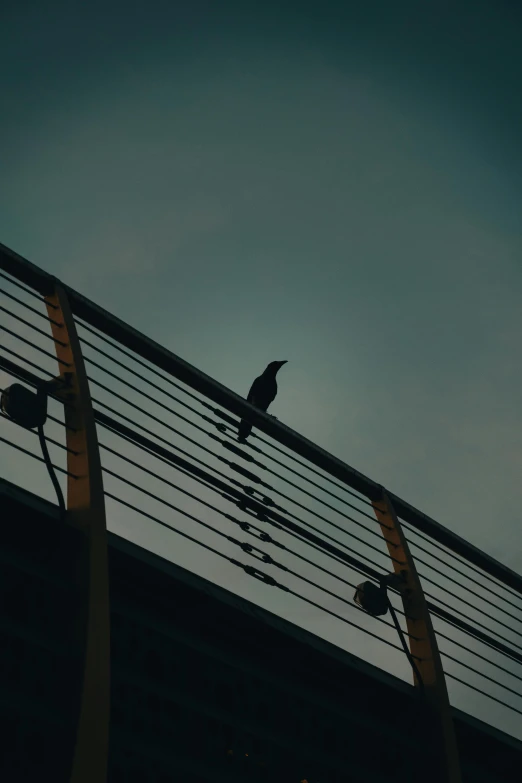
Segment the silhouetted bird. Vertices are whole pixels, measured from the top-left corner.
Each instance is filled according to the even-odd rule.
[[[261,410],[266,411],[276,396],[277,392],[276,374],[282,366],[288,362],[284,361],[279,361],[271,362],[260,376],[255,379],[249,392],[246,400]],[[238,441],[244,442],[251,432],[252,426],[249,422],[243,419],[239,424],[238,433]]]

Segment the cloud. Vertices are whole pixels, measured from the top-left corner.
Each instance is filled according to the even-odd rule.
[[[128,67],[116,66],[74,90],[63,73],[56,82],[55,97],[35,104],[24,89],[17,101],[29,111],[21,130],[9,133],[1,224],[4,242],[229,387],[245,395],[252,380],[271,359],[288,359],[272,411],[278,418],[515,569],[522,567],[517,547],[521,452],[519,389],[522,381],[518,345],[521,332],[518,203],[515,163],[502,166],[500,153],[485,153],[482,124],[469,136],[465,111],[408,84],[389,66],[390,80],[378,79],[368,64],[372,53],[340,63],[315,44],[251,45],[248,41],[225,52],[216,44],[174,62],[156,48]],[[261,585],[234,568],[126,509],[110,504],[109,525],[118,532],[410,680],[405,658],[394,659],[344,624]],[[1,457],[3,474],[52,500],[53,492],[43,467],[5,451]],[[117,490],[188,532],[193,525],[132,489]],[[189,511],[199,506],[148,477],[141,482]],[[457,704],[486,716],[487,706],[452,685]],[[204,522],[218,524],[209,508],[198,508]],[[25,345],[20,354],[43,362],[37,351]],[[176,417],[160,408],[159,420],[174,425]],[[510,718],[498,715],[499,725],[514,731]],[[282,479],[262,473],[268,482],[282,488]],[[178,446],[184,439],[169,429],[167,436]],[[23,443],[35,449],[35,439],[25,433]],[[307,521],[315,505],[305,499]],[[358,614],[370,631],[375,623]],[[193,425],[176,423],[188,435]]]

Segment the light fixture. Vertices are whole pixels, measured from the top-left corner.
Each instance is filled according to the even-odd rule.
[[[369,581],[364,582],[357,586],[354,596],[354,602],[362,609],[372,616],[382,616],[387,614],[389,606],[389,600],[387,594],[387,586],[397,587],[404,582],[405,576],[405,572],[399,574],[393,573],[380,577],[378,585]]]
[[[34,392],[18,383],[15,383],[8,387],[2,394],[0,403],[2,412],[22,427],[30,429],[44,425],[47,417],[47,394],[38,391]]]
[[[388,599],[385,585],[377,585],[372,582],[368,581],[357,586],[353,601],[362,609],[372,616],[379,616],[386,615],[388,611]]]
[[[14,383],[3,391],[0,400],[0,408],[8,417],[21,426],[28,429],[43,427],[47,418],[47,395],[62,389],[71,389],[72,383],[72,373],[68,372],[56,378],[46,381],[39,381],[35,392],[18,383]]]

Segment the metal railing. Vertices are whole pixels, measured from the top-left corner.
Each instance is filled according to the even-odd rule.
[[[446,685],[449,677],[451,700],[473,699],[474,712],[516,735],[511,719],[522,715],[522,578],[360,473],[318,447],[8,249],[0,245],[0,369],[3,388],[18,380],[31,388],[67,369],[64,352],[77,334],[78,354],[74,373],[80,384],[69,405],[92,410],[97,440],[76,448],[63,396],[50,394],[45,435],[56,471],[67,477],[67,515],[93,499],[78,490],[83,480],[72,469],[84,449],[99,453],[103,507],[91,513],[91,523],[106,513],[112,527],[161,552],[176,541],[172,559],[285,616],[375,664],[404,678],[413,678],[438,722],[445,780],[459,781],[460,775]],[[365,580],[379,587],[392,571],[398,580],[388,582],[389,614],[372,617],[353,604],[354,590]],[[34,430],[18,428],[5,414],[1,422],[0,442],[16,451],[28,464],[40,459]],[[255,428],[247,444],[237,444],[238,417],[247,417]],[[96,741],[103,758],[104,738],[85,737],[90,759]],[[32,473],[28,489],[44,488],[46,476]],[[60,341],[60,328],[70,311],[69,339]],[[96,456],[84,474],[97,470]],[[84,779],[78,770],[75,782]]]

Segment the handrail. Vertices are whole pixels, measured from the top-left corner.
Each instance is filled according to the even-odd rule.
[[[275,419],[250,405],[246,400],[200,371],[185,361],[69,287],[62,283],[74,314],[116,341],[197,391],[239,418],[246,417],[262,432],[373,501],[381,498],[381,484],[367,477]],[[522,576],[516,573],[389,491],[388,495],[398,517],[465,559],[502,583],[522,594]],[[0,243],[0,267],[15,278],[45,296],[52,291],[57,279]]]

